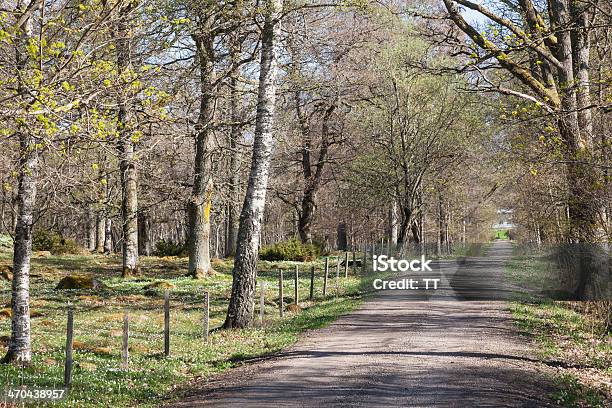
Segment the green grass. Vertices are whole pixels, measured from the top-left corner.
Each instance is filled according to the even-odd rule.
[[[581,384],[578,377],[570,373],[560,374],[556,379],[556,386],[561,389],[553,394],[553,397],[556,402],[566,407],[576,407],[574,408],[591,407],[604,408],[609,407],[606,402],[602,393],[589,387],[587,387]]]
[[[521,330],[536,339],[538,345],[540,358],[544,360],[563,361],[567,367],[558,367],[555,380],[558,390],[552,396],[556,402],[566,407],[604,407],[611,402],[609,384],[612,379],[612,342],[602,323],[601,315],[597,311],[596,307],[607,307],[601,304],[574,302],[556,302],[550,301],[528,302],[524,300],[511,303],[511,311]],[[507,276],[523,285],[538,285],[546,275],[546,269],[543,262],[533,255],[514,256],[507,266]]]
[[[0,387],[22,384],[41,387],[61,387],[63,378],[66,308],[68,301],[74,306],[75,345],[73,387],[67,398],[54,406],[87,407],[158,406],[160,401],[171,395],[176,396],[192,379],[209,377],[234,366],[243,360],[279,351],[294,343],[302,331],[325,326],[341,315],[353,310],[371,289],[371,282],[377,275],[352,274],[346,279],[342,268],[336,293],[335,265],[331,268],[327,298],[322,297],[322,260],[312,263],[286,262],[260,262],[258,279],[265,282],[265,318],[263,326],[240,330],[217,330],[223,322],[231,290],[231,261],[214,261],[215,275],[199,281],[184,276],[187,268],[186,258],[142,257],[141,275],[127,280],[120,278],[120,259],[115,256],[89,255],[85,256],[55,256],[33,259],[31,290],[32,311],[41,315],[32,319],[33,362],[30,367],[23,369],[8,365],[0,365]],[[171,357],[163,358],[163,291],[146,290],[145,285],[162,280],[175,285],[170,292],[171,310]],[[106,290],[57,291],[53,288],[62,277],[74,273],[91,273],[108,285]],[[278,268],[284,268],[284,304],[293,303],[293,271],[296,264],[300,267],[299,292],[300,304],[305,310],[296,314],[286,312],[283,320],[279,317]],[[120,351],[124,311],[130,312],[130,367],[128,371],[120,369]],[[203,291],[209,291],[211,298],[211,334],[207,345],[202,337]],[[315,301],[311,303],[308,298],[311,265],[317,265]],[[10,286],[8,282],[0,282],[4,306],[10,301]],[[0,335],[7,336],[10,331],[10,319],[0,317]],[[0,252],[0,264],[10,264],[10,253]],[[259,322],[258,291],[254,321]],[[6,337],[4,339],[0,352],[6,352]]]
[[[508,240],[509,238],[509,231],[507,230],[496,230],[493,239],[504,240]]]

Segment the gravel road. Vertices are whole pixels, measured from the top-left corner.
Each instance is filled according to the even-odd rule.
[[[232,370],[206,383],[195,385],[186,398],[168,406],[177,407],[217,406],[222,407],[330,407],[394,406],[409,407],[544,407],[555,406],[547,397],[553,389],[549,379],[552,369],[535,358],[533,344],[518,332],[504,301],[459,300],[467,297],[450,288],[453,282],[461,281],[468,288],[467,279],[478,279],[482,282],[498,282],[493,285],[498,289],[503,278],[503,265],[512,252],[508,242],[495,242],[485,257],[470,259],[460,265],[455,261],[441,261],[437,266],[444,277],[444,287],[432,296],[418,298],[412,290],[382,291],[354,312],[339,319],[329,327],[307,333],[295,346],[279,355]]]

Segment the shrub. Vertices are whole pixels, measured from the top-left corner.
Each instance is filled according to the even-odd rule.
[[[48,251],[54,255],[75,254],[83,254],[86,250],[78,245],[74,239],[65,238],[59,233],[52,231],[43,229],[35,232],[33,238],[33,250],[38,251]]]
[[[304,244],[295,238],[291,240],[282,242],[262,247],[260,251],[260,259],[270,261],[310,261],[315,259],[319,255],[319,251],[318,247],[312,244]]]
[[[32,245],[33,250],[38,251],[51,251],[55,243],[58,243],[60,238],[59,234],[48,230],[39,230],[34,233]]]
[[[172,241],[161,240],[155,244],[155,248],[154,254],[161,257],[168,256],[174,256],[183,257],[188,255],[188,249],[186,244],[179,243],[175,243]]]

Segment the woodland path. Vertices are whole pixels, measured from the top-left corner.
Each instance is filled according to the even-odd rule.
[[[513,323],[506,301],[457,300],[477,297],[465,296],[465,291],[437,290],[435,297],[417,299],[413,290],[382,291],[351,314],[342,317],[328,327],[307,333],[291,349],[267,359],[232,370],[190,391],[189,396],[170,405],[174,407],[227,406],[267,407],[296,406],[313,407],[326,406],[481,407],[542,407],[555,406],[547,397],[554,388],[549,380],[552,368],[535,359],[534,346],[527,337],[521,335]],[[471,258],[464,262],[442,261],[437,265],[441,273],[458,287],[463,283],[476,281],[499,288],[503,279],[504,264],[511,255],[511,244],[502,241],[493,243],[486,256]]]

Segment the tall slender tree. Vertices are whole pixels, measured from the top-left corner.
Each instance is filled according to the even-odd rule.
[[[28,364],[31,360],[31,346],[29,296],[29,282],[32,248],[32,231],[37,190],[37,177],[39,162],[39,148],[36,139],[26,125],[25,121],[18,121],[16,132],[19,143],[19,156],[17,207],[17,218],[14,241],[12,294],[11,301],[11,334],[8,346],[8,351],[2,362],[22,364]],[[18,13],[15,46],[15,76],[17,80],[16,95],[20,98],[25,110],[29,109],[36,100],[28,96],[28,87],[25,81],[32,76],[29,70],[32,66],[31,55],[28,51],[28,46],[33,38],[33,13],[40,7],[40,2],[33,1],[27,6],[20,1],[16,5],[16,11],[24,9],[23,13]]]
[[[138,272],[138,211],[137,170],[135,158],[135,143],[131,121],[132,110],[130,104],[130,96],[131,88],[129,83],[132,77],[131,51],[132,47],[130,24],[130,19],[135,3],[129,1],[120,7],[116,31],[116,50],[117,66],[123,85],[119,90],[117,102],[118,108],[117,114],[118,144],[122,202],[122,220],[123,244],[122,258],[123,262],[122,277],[128,277]]]
[[[238,143],[241,131],[239,108],[239,100],[240,94],[239,89],[238,72],[234,71],[230,76],[229,87],[230,85],[230,110],[231,120],[229,140],[230,156],[229,194],[226,246],[226,255],[231,256],[235,255],[237,239],[239,222],[239,197],[240,159],[241,157]],[[239,56],[239,42],[236,33],[231,38],[231,55],[232,65],[237,64]]]
[[[253,318],[255,285],[256,281],[256,268],[259,252],[259,244],[266,197],[274,137],[273,132],[276,98],[276,83],[278,72],[278,45],[281,29],[281,20],[282,0],[268,0],[263,4],[264,23],[261,35],[261,55],[257,110],[252,158],[246,194],[241,213],[238,234],[238,241],[233,273],[232,291],[226,319],[223,328],[237,328],[250,326]]]

